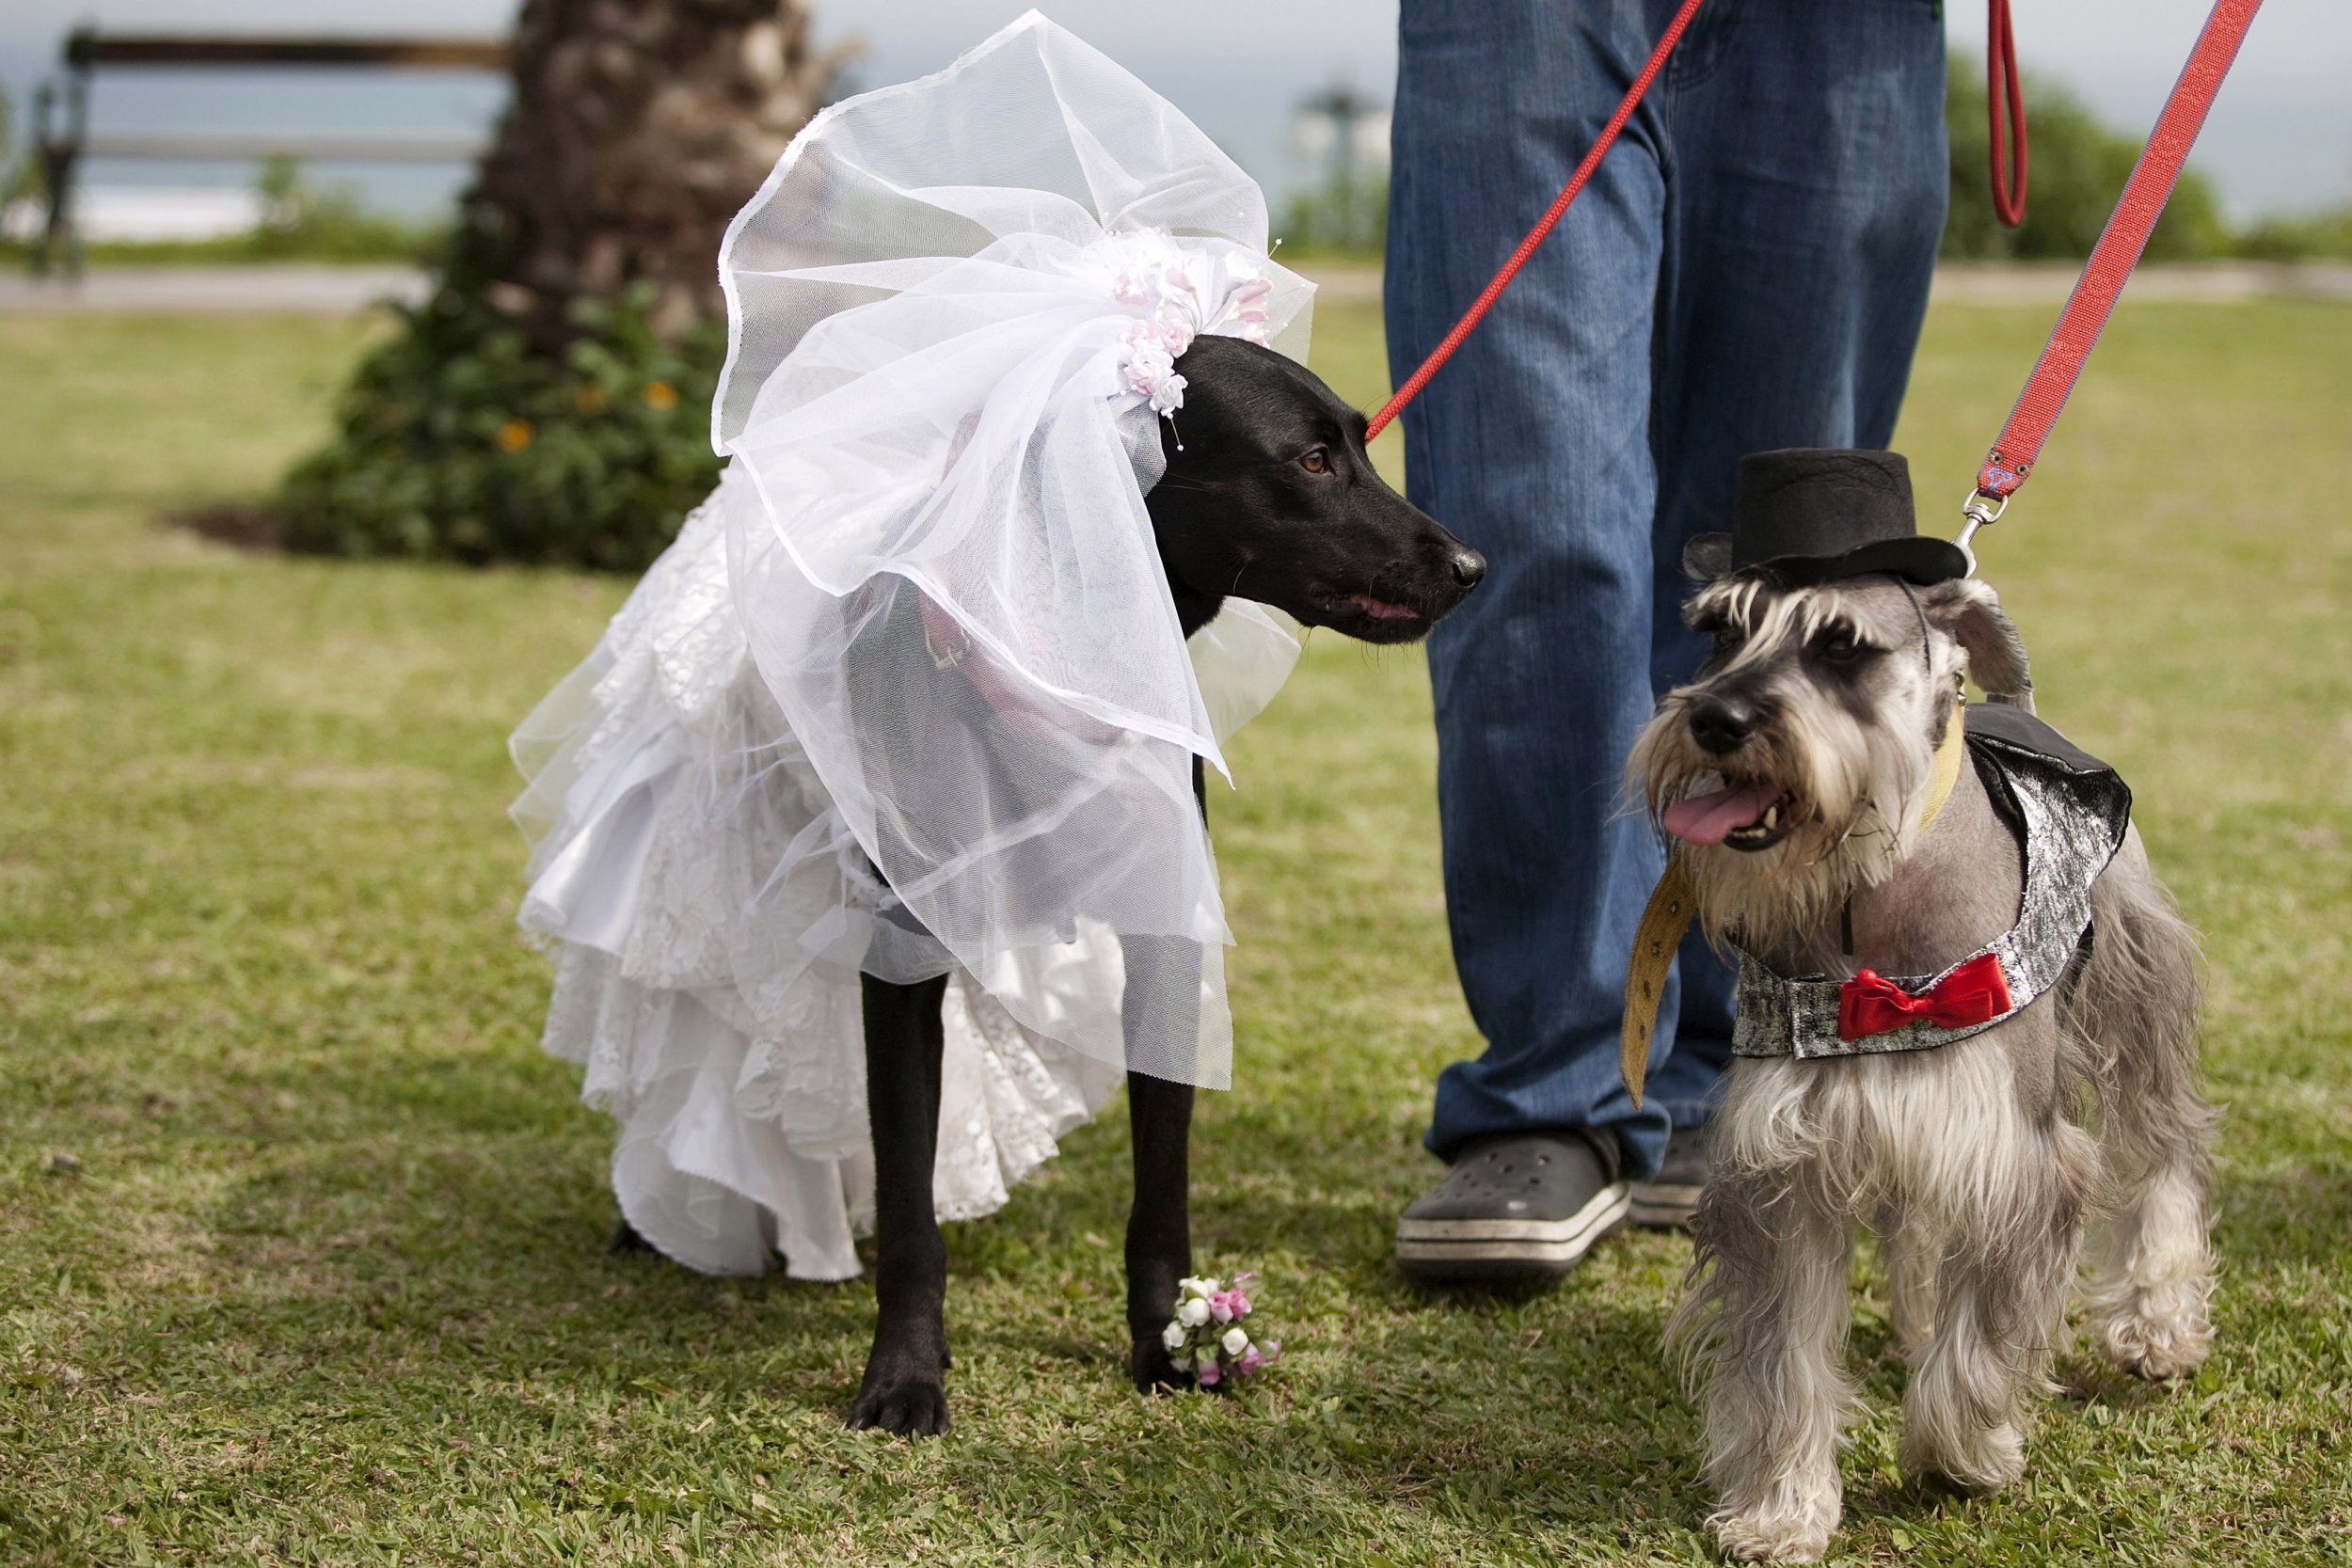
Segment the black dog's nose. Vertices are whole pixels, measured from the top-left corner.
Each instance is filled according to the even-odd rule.
[[[1689,723],[1694,740],[1705,752],[1719,755],[1736,751],[1756,732],[1761,717],[1754,705],[1736,698],[1715,696],[1703,699],[1691,709]]]
[[[1486,570],[1486,562],[1483,555],[1473,549],[1465,546],[1455,550],[1451,559],[1451,567],[1456,582],[1466,591],[1474,588],[1482,581]]]

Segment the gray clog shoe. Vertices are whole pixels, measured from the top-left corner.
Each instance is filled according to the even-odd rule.
[[[1632,1201],[1628,1182],[1619,1180],[1614,1138],[1564,1131],[1494,1135],[1469,1143],[1439,1184],[1406,1209],[1398,1226],[1396,1254],[1401,1270],[1414,1277],[1434,1280],[1502,1280],[1564,1274],[1601,1237],[1625,1221]]]

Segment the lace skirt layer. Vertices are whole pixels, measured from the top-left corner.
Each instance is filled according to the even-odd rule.
[[[792,1277],[842,1280],[860,1272],[852,1239],[869,1227],[874,1203],[859,1001],[861,969],[902,980],[949,974],[935,1203],[943,1219],[984,1216],[1110,1097],[1120,1070],[1029,1028],[917,928],[870,871],[754,669],[728,601],[724,531],[718,519],[730,479],[641,583],[590,658],[543,702],[514,737],[514,754],[531,783],[513,814],[535,842],[521,924],[558,958],[544,1047],[583,1068],[583,1099],[620,1122],[612,1180],[625,1217],[648,1243],[680,1262],[710,1274],[757,1274],[779,1253]],[[1117,940],[1070,942],[1050,965],[991,979],[1024,989],[1024,1013],[1098,1007],[1124,983]]]

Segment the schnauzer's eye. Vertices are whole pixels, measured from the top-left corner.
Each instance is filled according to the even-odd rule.
[[[1328,453],[1325,448],[1317,447],[1309,451],[1299,458],[1299,464],[1308,473],[1320,475],[1327,471],[1329,467]]]
[[[1834,663],[1847,663],[1855,660],[1867,650],[1850,628],[1838,627],[1828,632],[1817,646],[1821,657]]]

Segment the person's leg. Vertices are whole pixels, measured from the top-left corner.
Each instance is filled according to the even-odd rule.
[[[1927,298],[1949,185],[1944,116],[1944,31],[1932,0],[1740,0],[1710,32],[1694,32],[1661,80],[1668,134],[1668,202],[1659,298],[1651,432],[1659,476],[1651,676],[1659,693],[1690,677],[1704,654],[1704,640],[1682,627],[1677,610],[1690,586],[1679,571],[1679,552],[1692,534],[1724,528],[1741,454],[1789,446],[1883,448],[1892,437]],[[1650,1092],[1680,1129],[1701,1123],[1729,1054],[1733,975],[1694,930],[1679,956],[1679,1006],[1670,1055],[1651,1070]]]
[[[1662,1112],[1634,1113],[1616,1077],[1616,1037],[1627,945],[1661,861],[1649,832],[1620,809],[1620,769],[1633,736],[1650,711],[1652,468],[1648,440],[1651,318],[1664,194],[1654,114],[1638,114],[1582,197],[1478,330],[1405,415],[1409,497],[1489,558],[1486,582],[1433,636],[1429,649],[1439,743],[1438,787],[1449,924],[1465,996],[1488,1049],[1441,1074],[1428,1147],[1448,1160],[1484,1133],[1612,1126],[1626,1134],[1636,1168],[1655,1163],[1667,1127]],[[1663,24],[1660,0],[1561,5],[1536,0],[1404,0],[1386,293],[1391,372],[1400,383],[1448,329],[1564,182],[1622,95]]]

